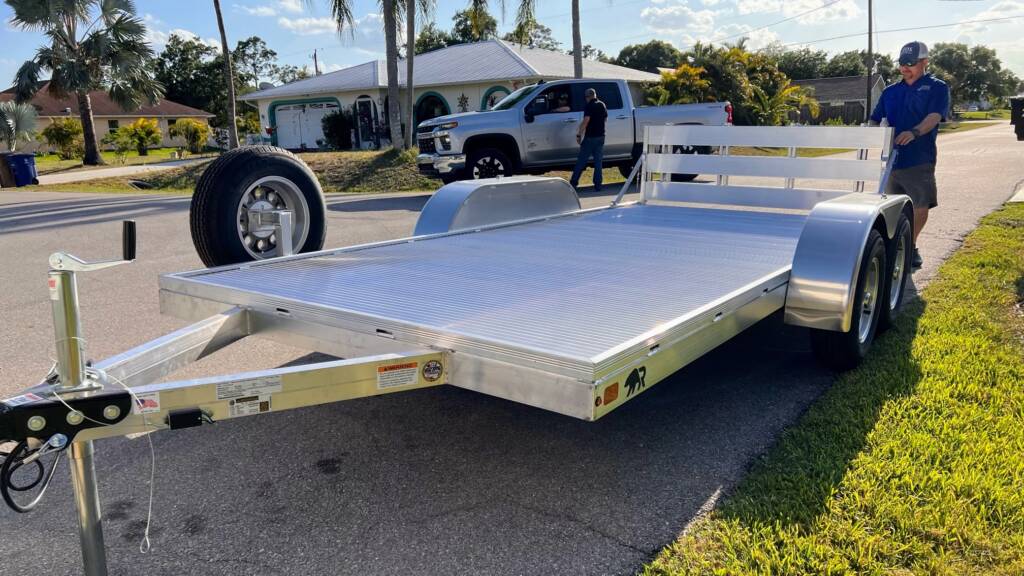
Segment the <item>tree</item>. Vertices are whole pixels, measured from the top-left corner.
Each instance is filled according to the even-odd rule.
[[[414,119],[415,119],[413,98],[414,86],[414,69],[416,34],[415,17],[418,10],[425,19],[430,17],[436,0],[406,0],[405,12],[406,16],[406,46],[414,48],[406,51],[406,85],[405,112],[406,118],[405,147],[410,149],[413,145],[413,136],[415,132]]]
[[[18,102],[27,102],[44,85],[39,76],[49,71],[48,94],[59,99],[76,95],[84,138],[84,165],[98,165],[103,163],[98,147],[89,92],[102,89],[124,110],[136,110],[144,101],[155,103],[162,95],[162,87],[153,77],[152,51],[145,40],[146,30],[141,20],[135,17],[132,3],[125,0],[108,0],[101,2],[86,0],[67,0],[59,2],[41,2],[34,0],[5,0],[15,13],[10,22],[21,28],[45,33],[49,44],[38,49],[34,57],[19,68],[15,78],[15,95]]]
[[[852,50],[837,54],[831,58],[822,71],[822,77],[826,77],[831,78],[836,77],[865,76],[867,73],[867,68],[865,64],[865,57],[863,51]]]
[[[814,50],[808,47],[798,49],[782,51],[777,58],[777,66],[780,71],[793,80],[814,79],[823,77],[828,61],[827,53],[822,50]]]
[[[553,36],[550,28],[535,21],[521,23],[512,31],[504,35],[502,39],[506,41],[524,45],[530,48],[535,48],[556,51],[561,51],[561,43],[556,40]]]
[[[37,123],[38,117],[36,110],[32,105],[25,103],[19,103],[12,101],[2,101],[0,105],[0,139],[10,152],[15,152],[19,141],[27,142],[32,140]]]
[[[216,116],[211,122],[213,126],[226,128],[231,121],[232,115],[227,105],[229,101],[227,87],[224,74],[223,55],[218,51],[193,38],[181,38],[172,34],[163,52],[157,58],[156,69],[157,79],[164,84],[167,98],[186,105],[211,112]],[[240,83],[240,77],[234,76],[233,83],[236,95],[247,88]]]
[[[873,53],[873,72],[881,77],[884,83],[887,85],[899,79],[900,75],[896,66],[891,56],[884,54]]]
[[[228,46],[219,0],[213,0],[217,21],[221,41],[224,75],[224,82],[227,88],[227,113],[228,119],[226,127],[229,139],[228,148],[233,149],[238,147],[238,136],[235,120],[237,116],[236,108],[234,78],[232,70],[232,58]]]
[[[660,68],[669,68],[674,69],[678,67],[682,60],[682,53],[669,42],[658,40],[653,40],[646,43],[626,46],[620,51],[619,55],[615,58],[614,63],[621,66],[653,73],[658,73]]]
[[[597,61],[611,63],[612,59],[607,56],[604,52],[588,44],[585,44],[582,49],[582,58],[584,59]],[[573,50],[571,50],[567,53],[574,56],[575,54]]]
[[[787,123],[789,114],[802,108],[807,107],[812,117],[816,118],[820,111],[818,102],[805,91],[802,87],[790,84],[788,80],[776,91],[770,92],[757,85],[751,85],[752,97],[750,104],[750,108],[755,125],[775,126]]]
[[[661,73],[662,81],[648,88],[645,96],[648,101],[658,105],[699,103],[711,100],[710,82],[705,76],[705,70],[700,67],[696,67],[683,63],[673,71]]]
[[[237,43],[233,54],[234,62],[237,66],[239,76],[245,75],[245,80],[249,80],[254,88],[258,88],[261,78],[271,75],[274,71],[277,54],[274,50],[270,49],[262,39],[257,36],[252,36]]]
[[[450,34],[451,41],[449,45],[453,45],[469,43],[492,39],[497,37],[497,22],[494,17],[489,14],[485,6],[480,8],[472,8],[456,12],[453,18],[454,25]]]
[[[158,146],[162,140],[162,134],[159,128],[158,121],[154,118],[139,118],[139,119],[125,126],[119,128],[118,132],[123,132],[125,137],[130,141],[140,156],[147,156],[149,146]]]
[[[414,50],[415,54],[420,54],[447,47],[455,43],[449,33],[440,29],[432,22],[426,25],[420,32],[414,44]]]
[[[1013,94],[1019,82],[1011,72],[1002,69],[1001,62],[993,49],[983,46],[970,47],[961,43],[935,43],[930,53],[930,66],[935,75],[949,84],[952,104],[958,107],[970,102],[986,100],[999,100]]]
[[[211,135],[211,128],[204,122],[189,118],[183,118],[177,120],[169,129],[169,136],[183,139],[189,152],[194,153],[202,152]]]
[[[579,0],[571,0],[572,36],[572,40],[573,44],[571,52],[573,56],[574,78],[578,79],[583,77],[583,50],[580,27]]]
[[[67,160],[80,156],[79,149],[84,147],[82,141],[84,132],[82,123],[79,119],[67,117],[69,118],[55,118],[41,132],[49,147],[55,150],[61,159]]]
[[[300,68],[293,65],[286,64],[282,66],[275,66],[270,74],[282,84],[285,84],[311,77],[311,73],[305,64]]]

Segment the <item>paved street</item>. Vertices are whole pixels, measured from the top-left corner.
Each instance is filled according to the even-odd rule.
[[[85,181],[106,178],[136,175],[165,170],[196,163],[209,158],[191,158],[189,159],[177,160],[144,165],[116,166],[86,170],[77,170],[65,172],[55,172],[38,176],[39,183],[43,186]]]
[[[741,478],[749,463],[832,382],[832,376],[813,363],[804,330],[786,327],[775,316],[746,332],[599,422],[588,423],[451,387],[341,403],[151,435],[157,453],[151,553],[137,551],[146,517],[150,455],[147,440],[115,439],[99,442],[97,462],[111,574],[177,575],[182,574],[631,574]],[[0,308],[6,336],[0,340],[0,398],[35,383],[49,368],[53,352],[50,310],[45,287],[48,254],[61,249],[91,260],[120,254],[120,219],[135,218],[139,225],[138,261],[129,266],[82,275],[79,289],[89,358],[103,358],[184,325],[158,313],[157,274],[201,267],[188,234],[188,198],[171,197],[0,192]],[[981,216],[1001,205],[1024,180],[1023,147],[1006,124],[940,138],[939,202],[920,243],[926,266],[914,276],[917,284],[925,282]],[[0,507],[4,554],[0,575],[80,573],[80,559],[69,477],[64,464],[39,510],[22,516]],[[426,195],[395,195],[384,197],[330,197],[328,246],[346,245],[409,235]],[[178,374],[185,377],[281,365],[308,352],[255,340],[238,343]],[[585,194],[584,205],[595,207],[611,197]]]

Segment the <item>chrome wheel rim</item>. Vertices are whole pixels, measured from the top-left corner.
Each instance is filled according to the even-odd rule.
[[[505,174],[505,166],[500,160],[492,156],[485,156],[480,158],[474,163],[473,170],[473,175],[474,179],[491,178]]]
[[[252,183],[242,195],[237,206],[236,215],[238,238],[247,252],[255,259],[264,259],[277,256],[278,242],[275,227],[271,224],[260,222],[259,214],[283,210],[291,211],[293,227],[292,234],[292,247],[297,253],[305,242],[308,232],[310,212],[306,199],[296,184],[290,180],[279,176],[267,176]]]
[[[889,297],[889,310],[895,310],[903,290],[905,263],[908,250],[905,235],[900,235],[898,242],[890,285],[891,287]]]
[[[875,257],[870,262],[867,271],[867,276],[864,285],[864,293],[860,312],[861,314],[858,330],[858,338],[860,343],[864,344],[867,340],[872,327],[876,312],[881,275],[879,258]]]

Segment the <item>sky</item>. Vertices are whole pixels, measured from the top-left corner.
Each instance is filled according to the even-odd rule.
[[[660,38],[684,50],[697,41],[731,42],[748,35],[748,47],[758,48],[775,41],[791,47],[809,46],[833,53],[867,47],[868,0],[580,0],[582,40],[613,57],[625,46]],[[322,71],[331,71],[384,57],[382,21],[377,0],[354,0],[356,25],[352,35],[338,36],[326,0],[221,0],[229,44],[251,35],[259,35],[278,54],[279,64],[312,65],[312,53],[316,49]],[[985,44],[996,49],[1005,66],[1024,77],[1024,0],[874,0],[875,51],[896,56],[901,45],[914,39],[930,44],[945,41]],[[212,2],[205,0],[136,0],[136,9],[147,25],[150,43],[159,52],[171,34],[190,35],[219,47],[219,37]],[[42,33],[18,29],[10,23],[13,12],[6,4],[0,4],[0,85],[11,86],[17,68],[45,41]],[[564,47],[571,47],[570,1],[537,0],[537,18]],[[443,29],[450,29],[452,14],[468,6],[468,0],[438,0],[433,20]],[[491,11],[498,20],[501,35],[513,28],[517,3],[507,0],[503,17],[499,1],[491,0]],[[978,20],[1019,17],[983,23]],[[931,27],[912,31],[892,31],[917,27]]]

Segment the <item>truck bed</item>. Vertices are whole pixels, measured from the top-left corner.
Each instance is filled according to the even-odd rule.
[[[492,229],[353,247],[220,268],[162,276],[160,289],[194,298],[287,313],[303,319],[361,333],[378,334],[415,344],[431,345],[584,379],[593,378],[619,359],[668,337],[678,338],[697,329],[691,323],[719,310],[733,312],[743,301],[786,283],[805,215],[643,204],[633,204]]]

